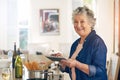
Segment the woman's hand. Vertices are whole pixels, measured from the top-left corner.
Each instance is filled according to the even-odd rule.
[[[68,68],[76,67],[77,61],[74,59],[70,59],[66,60],[61,60],[61,63],[64,64],[64,65],[70,67]]]
[[[62,57],[62,54],[60,53],[54,53],[56,54],[51,54],[51,56],[58,57]]]

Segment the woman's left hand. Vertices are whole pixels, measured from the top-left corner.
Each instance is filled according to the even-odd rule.
[[[66,65],[67,66],[71,68],[73,67],[77,67],[76,66],[77,61],[74,59],[70,59],[66,60],[63,60]]]

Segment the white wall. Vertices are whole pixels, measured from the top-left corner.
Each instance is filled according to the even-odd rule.
[[[5,49],[13,49],[14,42],[16,42],[18,48],[19,44],[18,46],[18,39],[19,41],[18,37],[19,31],[18,33],[17,19],[17,15],[18,17],[17,12],[17,8],[18,10],[17,5],[17,0],[7,0],[7,32],[6,30],[7,34],[7,48]]]
[[[7,46],[7,42],[6,44],[7,40],[7,31],[6,33],[7,27],[7,0],[0,0],[0,49],[5,49]]]
[[[108,57],[109,60],[111,53],[113,53],[113,27],[114,17],[112,16],[114,16],[113,12],[114,14],[113,10],[114,12],[114,7],[113,3],[114,5],[114,0],[97,0],[97,25],[96,29],[98,33],[104,40],[107,46],[108,50],[108,55],[107,53]]]
[[[71,8],[72,8],[71,4],[71,0],[51,0],[53,1],[49,0],[31,0],[31,15],[30,26],[30,30],[29,43],[43,43],[47,42],[49,43],[53,43],[53,46],[51,47],[55,48],[53,49],[58,48],[58,43],[69,43],[73,40],[72,39],[71,33],[72,35],[71,28],[72,27],[71,24],[72,24],[71,21]],[[53,36],[55,35],[46,36],[40,35],[40,28],[39,24],[40,12],[39,14],[40,9],[55,9],[55,8],[59,9],[60,14],[59,19],[60,17],[60,25],[59,23],[60,29],[60,35],[57,35]]]
[[[18,1],[14,0],[0,0],[0,49],[6,49],[4,50],[9,49],[13,49],[13,43],[16,42],[17,42],[17,11],[16,2]]]

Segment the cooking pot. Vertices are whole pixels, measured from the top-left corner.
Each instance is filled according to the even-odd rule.
[[[29,79],[27,80],[47,80],[48,76],[48,70],[29,70],[28,73],[28,77]]]

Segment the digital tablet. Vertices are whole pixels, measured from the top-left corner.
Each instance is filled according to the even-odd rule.
[[[50,56],[46,56],[47,58],[53,61],[60,61],[64,59],[65,61],[66,59],[62,57],[60,57]]]

